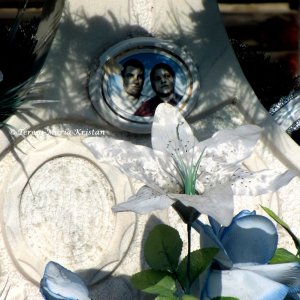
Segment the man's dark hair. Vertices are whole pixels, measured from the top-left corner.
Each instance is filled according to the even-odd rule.
[[[133,67],[141,69],[143,72],[143,74],[145,70],[143,63],[136,59],[131,59],[127,60],[123,65],[122,64],[123,68],[121,72],[121,76],[124,77],[125,75],[126,68],[130,66]]]
[[[154,75],[155,71],[159,69],[164,69],[168,71],[172,76],[174,79],[175,77],[175,73],[172,67],[169,65],[165,63],[159,63],[155,65],[152,69],[150,73],[150,80],[152,84],[154,77]]]

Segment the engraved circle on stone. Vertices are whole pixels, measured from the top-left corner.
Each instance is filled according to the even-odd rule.
[[[110,207],[116,202],[110,183],[102,171],[87,159],[74,156],[64,156],[52,159],[43,164],[30,178],[23,191],[20,202],[20,223],[22,234],[26,243],[34,253],[40,257],[58,261],[70,269],[86,269],[96,267],[101,261],[107,240],[113,235],[115,219]]]

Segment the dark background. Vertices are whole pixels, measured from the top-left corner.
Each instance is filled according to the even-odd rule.
[[[231,40],[242,68],[249,82],[260,100],[267,110],[283,96],[288,95],[292,90],[299,88],[299,80],[298,76],[299,72],[299,0],[282,1],[274,0],[270,1],[254,0],[250,1],[246,0],[234,1],[236,0],[219,0],[219,5],[221,13],[228,36]]]

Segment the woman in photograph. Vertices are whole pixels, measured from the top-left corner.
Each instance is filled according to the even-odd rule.
[[[144,102],[137,110],[134,115],[146,117],[147,116],[153,116],[155,112],[156,107],[161,103],[165,102],[171,104],[175,106],[178,104],[182,97],[182,95],[177,94],[175,91],[175,73],[171,66],[164,63],[160,63],[155,65],[152,69],[150,73],[150,79],[152,88],[155,93],[155,96]]]

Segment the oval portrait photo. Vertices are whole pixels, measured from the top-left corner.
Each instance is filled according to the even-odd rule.
[[[178,107],[184,115],[188,114],[195,103],[195,96],[199,87],[199,82],[196,75],[197,73],[191,59],[188,55],[177,47],[166,42],[151,38],[134,38],[120,43],[111,48],[100,57],[98,67],[91,75],[89,83],[89,93],[91,101],[98,114],[111,124],[121,129],[132,132],[139,133],[150,133],[152,121],[157,106],[161,103],[165,102]]]

